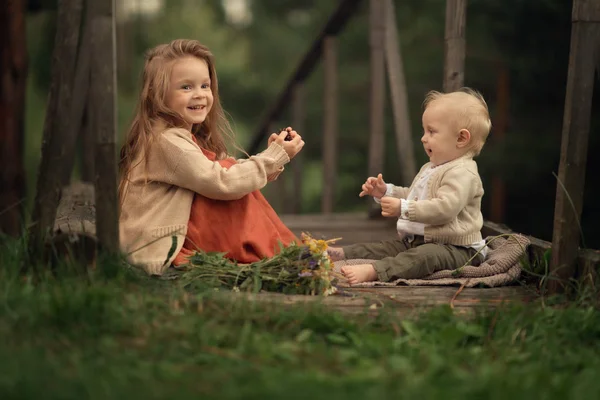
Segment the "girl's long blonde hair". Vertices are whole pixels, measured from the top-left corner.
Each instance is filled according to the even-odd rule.
[[[227,158],[227,148],[223,137],[227,137],[235,143],[231,129],[219,99],[218,82],[213,56],[208,48],[195,40],[178,39],[169,43],[160,45],[147,52],[142,77],[142,86],[135,115],[128,131],[120,153],[119,168],[120,175],[119,190],[120,204],[122,204],[126,182],[133,167],[133,162],[141,155],[139,162],[145,160],[154,137],[156,126],[162,123],[168,128],[184,126],[182,116],[167,107],[165,101],[170,82],[170,78],[172,67],[175,61],[184,57],[195,57],[206,62],[210,76],[210,82],[213,99],[213,104],[203,124],[193,124],[192,132],[201,147],[216,153],[218,159]]]

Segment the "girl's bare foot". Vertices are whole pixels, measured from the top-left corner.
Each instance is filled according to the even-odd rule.
[[[376,281],[378,278],[377,274],[372,264],[360,264],[358,265],[344,266],[340,269],[342,273],[348,280],[349,285],[370,281]]]
[[[345,259],[345,255],[343,250],[342,247],[328,247],[327,252],[332,262],[343,260]]]

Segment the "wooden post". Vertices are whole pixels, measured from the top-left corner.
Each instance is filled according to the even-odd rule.
[[[333,213],[337,171],[337,148],[338,126],[338,105],[337,72],[337,51],[336,47],[337,43],[336,38],[332,36],[325,37],[323,49],[324,53],[324,108],[323,112],[324,116],[323,139],[323,180],[322,203],[321,208],[323,214],[329,214]]]
[[[384,129],[385,74],[384,55],[385,33],[385,13],[384,3],[380,0],[370,0],[370,17],[369,21],[370,27],[370,71],[371,79],[370,102],[370,134],[369,147],[368,176],[374,176],[383,172],[385,138]],[[379,209],[375,207],[371,200],[368,204],[369,216],[375,216],[380,214]]]
[[[370,131],[369,154],[368,175],[374,176],[382,171],[384,154],[384,99],[385,94],[384,81],[385,77],[384,54],[384,38],[385,34],[384,15],[384,8],[383,3],[379,0],[370,0],[370,71],[371,79],[370,102]]]
[[[457,90],[464,86],[464,69],[466,46],[465,42],[466,10],[467,0],[446,0],[445,42],[445,54],[444,73],[443,88],[444,92],[449,92]]]
[[[90,101],[88,98],[87,102],[87,106],[85,111],[80,134],[81,148],[80,169],[81,167],[81,180],[93,184],[95,179],[95,139],[93,130],[91,126],[91,118]]]
[[[63,161],[67,148],[72,148],[71,143],[76,141],[76,137],[68,136],[74,132],[71,128],[72,102],[73,86],[82,12],[82,0],[58,0],[57,29],[52,61],[51,84],[43,132],[41,159],[39,168],[29,241],[30,254],[38,256],[46,236],[51,230],[53,226],[60,195],[62,180]]]
[[[499,65],[497,81],[497,98],[496,115],[494,121],[494,135],[496,143],[503,143],[505,135],[507,130],[509,114],[509,72],[505,62],[500,62]],[[504,222],[505,196],[505,187],[503,179],[495,173],[492,178],[491,197],[491,211],[490,216],[491,220],[500,223]]]
[[[85,15],[83,23],[82,36],[79,45],[73,87],[70,127],[71,131],[68,135],[75,138],[79,137],[83,140],[83,134],[82,125],[87,103],[89,98],[88,94],[90,82],[90,60],[91,56],[90,51],[91,46],[93,9],[91,2],[98,0],[85,0]],[[61,185],[63,187],[69,184],[76,155],[76,140],[69,140],[64,147],[63,166],[62,170]]]
[[[24,151],[24,122],[27,67],[27,53],[25,23],[25,0],[13,0],[0,9],[0,142],[0,155],[2,163],[0,170],[0,232],[14,236],[22,234],[23,207],[22,203],[25,197],[25,175],[23,155]]]
[[[575,277],[576,261],[580,239],[580,220],[582,208],[587,156],[587,149],[594,82],[595,63],[600,55],[600,2],[596,0],[573,0],[571,43],[565,104],[559,169],[554,219],[553,241],[550,271],[553,278],[549,282],[548,288],[552,294],[564,290],[565,280]]]
[[[96,165],[95,193],[97,220],[97,235],[100,248],[110,253],[116,254],[119,250],[117,182],[116,135],[116,44],[114,13],[114,0],[94,0],[93,4],[97,11],[94,14],[93,23],[91,85],[92,125],[95,132],[96,142],[95,161]]]
[[[394,5],[392,0],[385,0],[385,12],[386,16],[385,25],[386,32],[385,41],[385,51],[390,91],[393,108],[392,107],[395,129],[397,150],[402,175],[403,185],[409,186],[416,174],[416,165],[410,123],[406,84],[396,22],[396,14]]]
[[[291,212],[298,215],[302,210],[303,176],[304,152],[302,151],[294,158],[292,166],[294,187],[290,193],[292,194],[291,205]],[[303,83],[298,83],[294,86],[293,93],[292,126],[300,135],[304,135],[305,121],[305,88]]]

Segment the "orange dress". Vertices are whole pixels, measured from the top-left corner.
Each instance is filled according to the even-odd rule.
[[[176,266],[186,264],[189,257],[198,249],[208,252],[221,252],[226,253],[225,257],[243,263],[251,263],[266,257],[273,257],[279,250],[279,241],[286,247],[295,241],[299,243],[298,239],[283,223],[258,189],[237,200],[224,201],[211,199],[196,193],[193,200],[186,238],[183,247],[173,262]],[[222,167],[229,168],[237,163],[234,158],[216,160]],[[206,157],[213,161],[217,159],[214,152],[202,149]]]

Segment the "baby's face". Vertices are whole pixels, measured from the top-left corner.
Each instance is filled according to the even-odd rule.
[[[459,130],[453,122],[451,113],[451,109],[442,103],[434,102],[427,107],[422,116],[423,130],[423,135],[421,139],[424,149],[430,160],[435,166],[440,165],[453,160],[465,154],[467,150],[464,146],[459,147]]]

